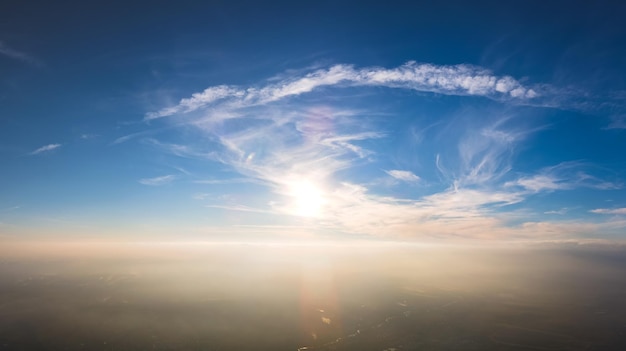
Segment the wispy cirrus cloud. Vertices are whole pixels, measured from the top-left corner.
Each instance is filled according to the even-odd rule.
[[[232,206],[226,205],[207,205],[207,207],[221,209],[232,211],[246,212],[261,213],[270,214],[274,214],[275,212],[265,209],[259,209],[247,206],[241,205],[236,205]]]
[[[450,95],[463,95],[482,96],[495,99],[512,99],[521,100],[537,98],[539,94],[538,90],[526,86],[510,76],[497,76],[484,68],[468,65],[440,66],[429,64],[421,64],[411,61],[397,68],[387,69],[379,67],[357,68],[351,65],[335,65],[326,69],[320,69],[302,76],[288,78],[259,87],[242,88],[244,87],[220,85],[208,88],[187,98],[182,99],[177,105],[146,114],[145,119],[150,120],[194,111],[217,103],[228,104],[230,108],[265,104],[311,92],[316,89],[328,86],[377,86],[408,89],[419,91]]]
[[[520,187],[528,191],[535,193],[544,191],[567,190],[581,187],[607,190],[612,189],[618,189],[622,187],[621,184],[600,179],[589,174],[584,170],[586,165],[582,162],[570,161],[560,163],[554,166],[544,168],[537,174],[530,176],[523,176],[516,180],[505,183],[505,186]]]
[[[36,149],[29,153],[29,155],[36,155],[54,150],[59,148],[63,145],[61,144],[48,144]]]
[[[419,182],[421,178],[413,173],[409,171],[399,170],[389,170],[384,172],[388,173],[387,174],[396,179],[399,180],[406,182]]]
[[[228,179],[210,179],[196,180],[192,182],[199,184],[219,185],[230,184],[253,183],[259,183],[259,181],[255,179],[249,178],[232,178]]]
[[[1,41],[0,42],[0,55],[28,63],[34,65],[39,66],[43,65],[41,61],[26,53],[15,49],[8,46]]]
[[[596,209],[590,210],[591,213],[602,214],[622,215],[626,215],[626,208],[614,208],[610,209],[606,208],[598,208],[600,209]]]
[[[165,185],[172,182],[172,181],[176,179],[176,175],[164,175],[166,176],[162,176],[151,178],[144,178],[139,180],[139,183],[150,186],[160,186]]]
[[[545,211],[544,214],[560,215],[564,215],[570,210],[567,208],[562,208],[558,210],[555,210]]]
[[[578,229],[568,234],[580,233],[582,229],[596,227],[559,224],[548,226],[543,222],[524,222],[514,225],[510,223],[506,208],[511,205],[521,203],[534,194],[559,190],[567,190],[582,186],[602,188],[609,184],[585,175],[580,164],[564,164],[546,168],[533,175],[525,175],[510,181],[501,180],[506,176],[511,177],[511,150],[530,132],[504,128],[500,122],[470,131],[460,139],[458,150],[461,168],[455,173],[446,171],[450,183],[448,189],[416,198],[401,198],[376,195],[366,186],[346,180],[336,183],[338,172],[350,169],[356,165],[369,162],[362,152],[355,152],[348,146],[328,141],[335,140],[369,141],[384,138],[384,134],[350,131],[345,134],[338,133],[337,128],[293,128],[305,114],[295,113],[288,119],[271,119],[262,127],[239,128],[231,132],[209,128],[204,129],[214,139],[219,140],[223,148],[214,159],[231,166],[240,173],[269,187],[278,196],[265,208],[255,208],[253,212],[287,216],[297,215],[297,203],[303,200],[289,190],[305,182],[316,184],[315,201],[323,204],[315,213],[320,228],[344,233],[427,239],[463,238],[516,239],[536,236],[536,228],[542,228],[548,231],[544,237],[566,237],[573,226]],[[401,181],[415,182],[421,179],[411,171],[387,170],[387,174]],[[236,211],[249,211],[251,207],[244,204],[213,204],[212,207]],[[203,154],[185,149],[187,156]],[[343,119],[355,117],[342,111]],[[359,147],[376,157],[376,152]]]
[[[99,136],[97,134],[85,133],[84,133],[79,136],[80,139],[85,140],[96,138]]]
[[[17,206],[7,207],[9,208],[4,208],[0,209],[0,212],[8,212],[17,210],[21,208],[22,208],[22,206],[16,205]]]

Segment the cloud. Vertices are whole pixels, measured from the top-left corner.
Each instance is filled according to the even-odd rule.
[[[530,176],[525,176],[513,181],[506,182],[505,187],[521,187],[533,193],[548,191],[563,190],[569,190],[577,188],[589,188],[603,190],[617,189],[621,188],[621,184],[602,180],[587,173],[584,169],[589,166],[581,162],[571,161],[560,163],[554,166],[544,168],[537,174]]]
[[[127,142],[128,141],[136,138],[143,137],[150,135],[156,134],[166,129],[167,128],[157,128],[159,129],[154,129],[141,131],[133,133],[128,134],[117,138],[112,142],[111,141],[111,145],[115,145]]]
[[[42,62],[35,58],[23,52],[14,49],[7,46],[7,45],[0,41],[0,54],[10,58],[18,60],[29,63],[34,65],[41,66]]]
[[[416,182],[420,181],[420,177],[409,171],[397,170],[390,170],[388,171],[384,171],[392,177],[399,180],[407,182]]]
[[[80,135],[80,139],[85,140],[92,139],[98,137],[98,135],[96,134],[84,133]]]
[[[411,62],[396,68],[358,68],[348,65],[337,65],[303,74],[286,75],[248,87],[216,85],[182,100],[176,105],[145,114],[145,121],[185,114],[185,119],[173,121],[174,126],[193,130],[202,136],[198,141],[191,138],[163,141],[149,138],[148,144],[173,155],[226,165],[228,177],[222,179],[212,174],[211,179],[197,182],[211,185],[250,182],[263,187],[268,198],[259,205],[259,193],[246,190],[227,200],[219,197],[210,198],[208,207],[234,211],[266,214],[279,223],[304,223],[320,232],[402,238],[439,239],[480,238],[489,239],[560,238],[602,230],[608,231],[620,229],[621,222],[591,223],[580,221],[529,221],[519,208],[525,200],[537,193],[579,188],[612,189],[620,186],[591,175],[591,167],[580,162],[567,162],[521,174],[512,172],[515,152],[527,137],[542,129],[527,127],[511,116],[514,112],[498,110],[486,117],[482,110],[479,118],[467,118],[467,125],[460,124],[460,119],[434,122],[428,130],[442,140],[440,150],[421,145],[435,157],[433,164],[441,175],[441,183],[419,189],[419,196],[409,191],[404,197],[378,194],[369,177],[383,169],[390,177],[405,182],[418,183],[422,178],[407,170],[389,169],[389,139],[399,137],[406,127],[389,116],[370,118],[376,113],[365,107],[368,101],[358,100],[356,108],[336,90],[324,92],[323,99],[316,95],[311,99],[293,98],[321,89],[358,87],[362,89],[382,87],[397,88],[448,95],[480,96],[500,101],[525,103],[540,96],[540,89],[524,85],[512,77],[495,75],[484,69],[468,65],[440,66]],[[412,163],[407,169],[421,169]],[[305,212],[312,215],[305,218],[298,215]],[[420,137],[422,143],[428,139]]]
[[[169,183],[173,181],[176,177],[175,175],[164,175],[166,176],[162,176],[151,178],[144,178],[139,180],[139,184],[140,183],[144,185],[155,186],[161,186]]]
[[[626,223],[616,221],[604,223],[588,223],[580,221],[562,221],[556,222],[544,221],[534,222],[522,220],[520,224],[511,224],[508,219],[520,219],[510,214],[500,212],[502,207],[521,202],[525,199],[525,194],[503,191],[464,189],[451,189],[416,199],[402,199],[371,194],[367,188],[361,185],[344,182],[341,187],[324,194],[328,204],[323,213],[321,223],[327,227],[346,233],[363,234],[380,237],[428,240],[452,240],[479,239],[498,240],[557,239],[597,233],[602,230],[620,230]]]
[[[475,129],[469,128],[461,139],[458,145],[458,152],[460,156],[460,175],[457,180],[459,185],[468,185],[483,184],[497,180],[510,171],[511,167],[510,160],[514,146],[518,142],[522,139],[522,133],[516,133],[512,131],[506,131],[499,125],[505,122],[505,118],[491,125],[481,128]]]
[[[613,209],[602,208],[598,209],[590,210],[591,213],[602,214],[624,215],[626,215],[626,208],[615,208]]]
[[[20,209],[22,207],[18,205],[15,206],[1,209],[0,208],[0,212],[8,212]]]
[[[626,129],[626,115],[619,115],[617,116],[612,116],[611,119],[611,123],[603,129]]]
[[[169,116],[179,113],[184,113],[191,112],[216,101],[229,97],[243,97],[244,92],[233,87],[229,87],[224,85],[214,87],[210,87],[199,93],[195,93],[189,98],[181,99],[178,105],[166,108],[163,109],[157,112],[151,112],[146,115],[146,120]]]
[[[29,153],[31,155],[35,155],[46,152],[54,150],[62,146],[61,144],[49,144],[44,146],[43,146]]]
[[[358,69],[351,65],[335,65],[325,69],[319,69],[302,76],[288,78],[259,87],[242,87],[222,85],[210,87],[187,98],[181,99],[177,105],[146,114],[145,119],[150,120],[174,115],[187,113],[211,106],[226,106],[230,109],[267,104],[314,91],[320,88],[330,86],[377,86],[407,89],[449,95],[465,95],[480,96],[496,99],[510,99],[522,101],[535,98],[540,95],[535,89],[525,86],[510,76],[497,76],[488,70],[470,65],[440,66],[429,64],[422,64],[411,61],[401,66],[389,69],[378,67],[371,67]]]
[[[248,212],[261,213],[270,214],[274,214],[274,212],[269,210],[260,209],[249,207],[250,206],[238,205],[231,206],[225,205],[207,205],[206,207],[226,210],[233,211]]]
[[[180,157],[189,158],[194,158],[208,160],[213,160],[218,159],[214,151],[203,152],[191,146],[174,143],[164,143],[152,138],[150,139],[145,139],[145,142],[159,149],[169,153]]]
[[[542,191],[549,191],[562,189],[566,189],[570,188],[571,184],[564,181],[552,175],[542,174],[532,176],[528,177],[523,177],[513,182],[507,183],[507,185],[516,185],[535,193]]]
[[[193,181],[194,183],[201,184],[219,185],[228,184],[252,183],[259,183],[259,181],[255,179],[249,178],[230,178],[228,179],[213,179],[197,180]]]
[[[544,214],[551,214],[560,215],[564,215],[570,210],[567,208],[561,208],[563,209],[555,210],[545,211]]]

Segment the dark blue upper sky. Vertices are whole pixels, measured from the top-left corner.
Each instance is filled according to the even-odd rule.
[[[460,239],[523,240],[622,239],[626,222],[626,107],[626,27],[623,23],[626,5],[616,2],[531,1],[355,2],[342,1],[272,2],[241,1],[62,3],[4,1],[0,9],[0,234],[9,237],[78,235],[116,237],[176,236],[209,239],[224,238],[377,237],[413,240]]]

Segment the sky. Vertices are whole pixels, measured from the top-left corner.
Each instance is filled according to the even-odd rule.
[[[114,2],[99,3],[63,1],[58,3],[5,1],[0,6],[0,233],[2,240],[80,238],[103,240],[393,240],[421,243],[464,243],[625,241],[626,226],[626,27],[623,23],[626,5],[613,1],[527,1],[358,2],[342,1],[240,1]]]

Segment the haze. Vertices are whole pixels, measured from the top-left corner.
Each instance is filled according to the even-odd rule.
[[[625,347],[626,307],[623,297],[626,292],[626,251],[602,247],[555,247],[551,245],[530,248],[459,248],[389,244],[249,244],[235,243],[145,244],[58,244],[48,247],[28,243],[2,251],[0,323],[0,347],[8,349],[123,350],[144,349],[167,350],[253,349],[270,350],[403,350],[431,349],[498,350],[534,349],[549,350],[620,350]]]

